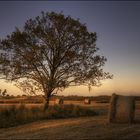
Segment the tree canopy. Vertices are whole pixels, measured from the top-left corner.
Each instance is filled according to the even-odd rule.
[[[57,91],[62,90],[70,86],[77,85],[97,86],[100,85],[100,81],[104,79],[113,78],[108,72],[104,72],[102,68],[107,60],[104,56],[100,56],[97,52],[99,50],[96,45],[97,36],[95,32],[89,32],[85,24],[81,23],[80,21],[69,16],[66,16],[61,13],[49,12],[42,12],[41,15],[36,17],[37,18],[27,20],[23,28],[22,29],[16,28],[14,32],[13,32],[4,39],[0,41],[1,56],[0,57],[0,69],[1,77],[11,81],[16,81],[17,85],[21,87],[26,91],[32,92],[41,90],[44,94],[47,101],[53,93],[57,93]]]

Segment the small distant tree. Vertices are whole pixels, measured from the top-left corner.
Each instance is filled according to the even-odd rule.
[[[97,37],[95,32],[93,33],[88,31],[86,25],[79,22],[79,20],[74,19],[69,16],[65,16],[61,13],[53,13],[55,12],[46,13],[42,12],[40,16],[38,16],[34,19],[28,19],[23,28],[24,29],[16,29],[12,34],[7,36],[7,38],[1,40],[0,44],[1,50],[1,57],[0,62],[1,66],[0,68],[1,76],[3,75],[6,80],[16,81],[18,87],[20,87],[25,91],[35,94],[36,92],[43,91],[45,100],[46,100],[45,109],[47,109],[49,104],[49,100],[52,95],[57,93],[60,90],[62,90],[70,86],[81,85],[94,86],[98,86],[102,83],[99,82],[104,79],[113,78],[108,72],[104,72],[102,68],[107,60],[104,56],[97,55],[98,48],[96,47],[96,43]]]
[[[3,92],[1,92],[2,96],[6,96],[7,90],[5,88]]]
[[[6,97],[10,97],[10,95],[8,94],[6,94]]]

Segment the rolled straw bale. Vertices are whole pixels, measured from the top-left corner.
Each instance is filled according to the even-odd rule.
[[[132,96],[125,96],[113,94],[110,102],[109,117],[109,122],[124,123],[129,123],[133,122],[134,118],[135,110],[135,98]]]
[[[86,104],[90,104],[91,103],[90,99],[85,99],[84,102]]]
[[[111,100],[110,100],[109,113],[109,122],[113,122],[115,117],[116,109],[116,101],[118,96],[116,94],[112,94]]]
[[[63,104],[64,100],[63,102],[63,99],[56,99],[55,102],[55,104]]]

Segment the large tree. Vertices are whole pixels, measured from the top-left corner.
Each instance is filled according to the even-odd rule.
[[[74,19],[69,16],[65,16],[61,13],[56,13],[52,12],[48,13],[42,12],[41,15],[36,17],[37,18],[27,20],[23,28],[18,30],[18,28],[4,39],[0,41],[1,56],[0,61],[0,69],[1,77],[7,80],[14,81],[18,83],[16,84],[24,89],[24,90],[32,92],[40,90],[44,93],[44,96],[46,101],[45,108],[48,108],[49,102],[50,97],[55,93],[60,90],[62,90],[70,86],[79,85],[95,86],[100,85],[100,81],[112,77],[108,72],[104,72],[102,68],[106,62],[106,58],[96,53],[99,50],[96,46],[96,42],[97,38],[96,33],[89,32],[85,24],[80,23],[79,20]]]

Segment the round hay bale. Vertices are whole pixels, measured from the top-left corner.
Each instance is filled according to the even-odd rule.
[[[115,115],[116,111],[116,101],[118,96],[116,94],[112,94],[111,100],[110,100],[109,113],[109,117],[108,115],[109,119],[109,122],[114,122]]]
[[[134,121],[135,107],[135,98],[132,96],[125,96],[113,94],[110,102],[109,117],[109,122],[124,123],[132,123]]]
[[[64,103],[63,99],[56,99],[55,102],[55,104],[59,104],[59,105]]]
[[[90,99],[85,99],[84,102],[84,104],[90,104],[91,103]]]

